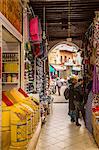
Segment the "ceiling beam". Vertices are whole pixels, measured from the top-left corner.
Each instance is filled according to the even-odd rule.
[[[75,26],[77,25],[83,27],[81,26],[85,27],[83,26],[88,26],[88,24],[92,22],[90,21],[89,23],[88,19],[87,21],[81,22],[73,22],[72,25]],[[53,25],[53,27],[57,26],[61,26],[64,24],[61,23],[47,23],[47,26],[52,27]],[[67,25],[67,23],[66,23],[63,25]]]
[[[98,6],[97,6],[99,3],[98,1],[97,3],[91,4],[93,5],[87,4],[83,5],[79,4],[80,5],[75,4],[71,4],[71,7],[77,7],[75,8],[79,7],[77,8],[83,7],[81,8],[86,7],[84,8],[89,7],[94,7],[92,8],[97,7],[98,9]],[[68,8],[68,4],[66,5],[65,4],[61,5],[55,5],[49,4],[51,5],[46,5],[45,4],[46,9],[51,9],[52,7],[52,9],[56,7],[59,9],[61,9],[63,6],[66,10],[66,6]],[[32,7],[37,8],[41,8],[45,5],[37,5],[32,4],[31,3]]]
[[[53,8],[55,9],[46,9],[48,8],[45,9],[47,13],[64,13],[68,12],[68,9],[63,10],[61,7],[61,9],[57,9],[57,7]],[[71,12],[75,12],[80,13],[78,12],[84,13],[84,11],[88,11],[90,10],[92,12],[97,9],[99,8],[92,8],[94,9],[90,8],[82,9],[81,7],[77,9],[78,8],[73,8],[72,6]],[[44,8],[33,8],[34,11],[41,12],[43,9]],[[91,12],[89,12],[89,13],[90,13]]]
[[[90,21],[90,22],[94,19],[90,18],[78,18],[80,19],[76,18],[72,19],[71,17],[71,22],[83,22]],[[58,23],[62,22],[62,19],[61,18],[57,19],[49,18],[51,19],[47,18],[46,22],[49,23]],[[67,21],[68,23],[68,19],[64,19]]]
[[[47,4],[45,5],[50,4],[54,4],[52,5],[57,4],[63,4],[68,3],[68,0],[60,0],[62,1],[58,0],[55,1],[51,0],[30,0],[31,3],[38,4]],[[83,0],[80,1],[76,0],[72,0],[71,3],[78,3],[76,4],[84,3],[82,4],[87,3],[94,3],[99,2],[98,0],[93,0],[95,1],[91,0],[85,0],[81,1]]]
[[[65,39],[65,40],[69,37],[67,36],[60,36],[62,37],[54,36],[49,36],[49,41],[60,39],[59,40]],[[79,39],[80,41],[81,37],[82,36],[71,36],[72,39]]]

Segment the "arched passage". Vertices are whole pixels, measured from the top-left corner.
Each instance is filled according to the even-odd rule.
[[[48,56],[49,60],[49,65],[51,69],[50,69],[51,71],[51,75],[53,79],[54,76],[58,76],[58,77],[66,79],[74,74],[81,76],[81,59],[79,51],[78,53],[79,48],[75,43],[68,41],[61,41],[57,43],[49,50]],[[54,71],[52,71],[52,66],[54,69]]]
[[[72,46],[76,48],[78,51],[79,48],[75,43],[66,41],[59,41],[61,42],[57,42],[54,46],[53,45],[49,51],[49,53],[58,46],[60,45],[64,45],[63,44],[68,46]]]

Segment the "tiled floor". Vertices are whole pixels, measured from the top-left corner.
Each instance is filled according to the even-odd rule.
[[[63,103],[66,102],[65,97],[63,95],[64,91],[66,88],[66,86],[62,86],[61,89],[61,96],[58,96],[58,90],[55,92],[57,93],[51,96],[54,97],[54,102],[57,103],[61,103],[59,102]]]
[[[95,143],[92,137],[84,126],[83,122],[81,121],[82,126],[81,127],[77,127],[75,124],[70,122],[70,119],[68,115],[68,104],[66,103],[56,103],[54,104],[53,105],[53,110],[52,114],[48,116],[47,122],[43,125],[39,139],[36,150],[99,150],[99,149]]]

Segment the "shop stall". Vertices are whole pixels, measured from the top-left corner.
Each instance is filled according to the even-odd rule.
[[[99,12],[95,12],[95,17],[93,22],[86,33],[86,36],[84,46],[85,49],[84,54],[84,61],[83,59],[84,67],[84,76],[86,80],[86,84],[85,89],[89,90],[88,99],[86,105],[86,126],[88,130],[92,133],[99,147],[99,32]]]
[[[94,65],[93,78],[93,91],[94,95],[92,109],[92,117],[93,133],[94,137],[99,147],[99,10],[97,13],[96,11],[96,16],[94,20],[94,35],[93,44],[95,51],[95,61]]]
[[[12,0],[12,4],[11,2],[6,0],[2,0],[0,4],[0,8],[2,8],[0,14],[0,111],[0,149],[5,150],[24,150],[29,148],[32,140],[32,149],[35,149],[36,143],[39,136],[41,124],[39,99],[35,96],[29,96],[21,87],[23,86],[22,83],[23,70],[24,62],[22,61],[24,53],[23,45],[22,26],[22,14],[23,12],[21,7],[19,1],[16,1],[16,2]],[[31,81],[31,79],[29,76],[29,81]],[[28,94],[31,89],[29,89]],[[13,9],[11,9],[12,7],[13,4]]]

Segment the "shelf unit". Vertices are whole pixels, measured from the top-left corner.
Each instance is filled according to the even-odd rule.
[[[18,64],[18,62],[11,62],[7,61],[9,62],[1,62],[4,64],[10,64],[12,63],[15,64],[13,63]]]
[[[2,84],[18,84],[18,82],[2,82]]]
[[[18,88],[19,87],[20,77],[20,44],[18,40],[13,36],[4,28],[3,27],[2,42],[2,90],[5,91],[14,87]],[[6,37],[4,36],[5,34],[6,36]]]
[[[3,73],[6,74],[18,74],[18,72],[2,72],[3,75]]]

